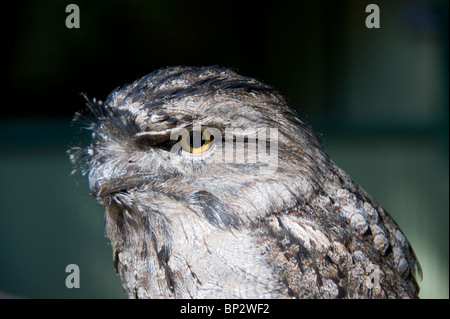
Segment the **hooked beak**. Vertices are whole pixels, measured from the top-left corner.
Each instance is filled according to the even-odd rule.
[[[134,188],[138,188],[143,185],[151,181],[151,179],[149,176],[137,175],[133,175],[131,176],[127,176],[119,177],[108,180],[98,180],[93,183],[90,188],[91,190],[91,194],[94,198],[99,199],[103,198],[111,194],[120,192],[124,192],[130,189]]]

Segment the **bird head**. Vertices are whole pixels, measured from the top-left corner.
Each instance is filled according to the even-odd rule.
[[[217,225],[229,227],[261,217],[267,213],[292,207],[319,188],[321,168],[327,159],[312,131],[296,116],[294,111],[274,88],[255,79],[239,75],[230,69],[215,67],[174,67],[161,69],[113,91],[104,102],[93,100],[87,103],[91,116],[88,127],[93,132],[90,146],[72,149],[71,157],[89,177],[89,183],[91,194],[106,206],[111,204],[136,208],[145,203],[152,207],[140,207],[141,210],[157,210],[166,215],[180,209],[202,211],[209,221]],[[77,113],[77,119],[86,118]]]

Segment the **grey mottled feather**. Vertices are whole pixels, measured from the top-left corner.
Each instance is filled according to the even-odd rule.
[[[382,208],[325,154],[310,128],[297,118],[294,112],[275,89],[254,79],[241,76],[228,69],[217,67],[172,67],[159,70],[112,92],[104,103],[93,101],[88,103],[92,118],[87,121],[92,133],[91,146],[71,149],[71,158],[80,170],[88,175],[91,192],[106,208],[106,231],[114,251],[114,261],[128,295],[133,298],[416,298],[419,290],[415,278],[420,268],[413,251],[400,229]],[[224,132],[227,128],[250,129],[276,128],[278,132],[278,167],[273,174],[260,174],[262,163],[208,162],[208,155],[224,151],[219,147],[195,157],[183,151],[171,154],[170,134],[183,128],[191,129],[194,123]],[[379,285],[368,285],[372,266],[379,268]]]

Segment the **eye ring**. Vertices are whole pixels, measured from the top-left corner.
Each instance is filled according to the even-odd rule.
[[[205,152],[211,148],[214,136],[205,130],[189,130],[182,134],[180,142],[183,150],[192,154],[201,154]]]

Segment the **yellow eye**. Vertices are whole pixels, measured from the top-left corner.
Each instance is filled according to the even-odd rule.
[[[201,154],[207,151],[211,147],[214,137],[209,133],[205,130],[200,130],[194,131],[190,130],[181,135],[181,139],[180,142],[183,150],[189,152],[193,154]]]

